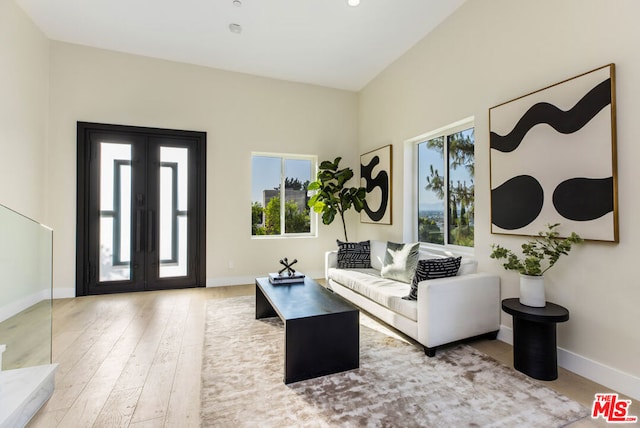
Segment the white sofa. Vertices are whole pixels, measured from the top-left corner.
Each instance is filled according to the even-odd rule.
[[[466,339],[484,336],[492,339],[496,338],[500,324],[500,276],[477,272],[477,260],[463,257],[457,276],[423,281],[418,284],[418,300],[401,299],[409,294],[412,284],[381,278],[380,273],[386,249],[386,242],[378,241],[370,241],[371,251],[371,269],[337,269],[337,250],[326,253],[325,264],[325,273],[327,287],[359,307],[422,344],[427,355],[433,357],[439,346]],[[448,254],[420,250],[420,259],[444,257]]]

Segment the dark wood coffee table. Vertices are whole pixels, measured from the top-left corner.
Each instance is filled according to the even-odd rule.
[[[267,278],[256,278],[256,319],[278,316],[285,324],[284,384],[286,384],[352,369],[359,368],[359,312],[357,308],[308,277],[299,283],[272,285]]]

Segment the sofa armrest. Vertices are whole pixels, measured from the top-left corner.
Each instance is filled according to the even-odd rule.
[[[325,253],[325,280],[328,280],[328,270],[331,268],[336,268],[337,266],[337,255],[338,251],[337,250],[333,250]]]
[[[500,276],[486,273],[475,273],[459,276],[423,281],[418,284],[418,300],[417,304],[418,326],[418,340],[425,346],[434,347],[447,343],[499,330],[500,322]]]

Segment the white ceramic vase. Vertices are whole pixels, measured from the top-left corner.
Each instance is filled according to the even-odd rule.
[[[546,302],[544,284],[544,276],[533,276],[520,274],[520,303],[527,306],[536,307],[546,307]]]

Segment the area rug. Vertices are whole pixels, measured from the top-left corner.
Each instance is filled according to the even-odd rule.
[[[254,296],[207,301],[201,389],[201,422],[204,427],[501,427],[560,427],[589,415],[588,409],[466,345],[446,347],[433,358],[426,357],[422,349],[408,342],[361,313],[360,338],[360,369],[353,370],[287,385],[283,383],[283,349],[284,325],[278,318],[256,320]]]

